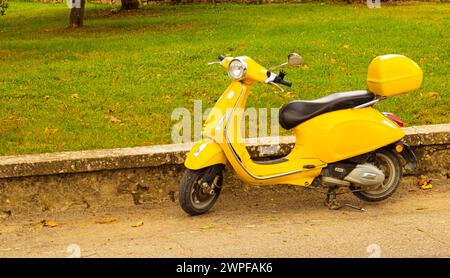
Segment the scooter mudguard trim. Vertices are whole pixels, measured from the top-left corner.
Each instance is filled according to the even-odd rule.
[[[397,142],[388,146],[386,146],[386,149],[391,149],[395,151],[400,155],[402,156],[406,163],[406,165],[404,165],[405,169],[412,171],[416,169],[418,165],[418,161],[416,156],[415,154],[409,145],[408,145],[401,140]],[[398,150],[397,147],[402,147]]]
[[[203,139],[195,144],[194,146],[188,154],[184,164],[186,168],[193,170],[198,170],[210,166],[218,164],[222,164],[226,165],[227,159],[219,144],[218,144],[210,139]]]

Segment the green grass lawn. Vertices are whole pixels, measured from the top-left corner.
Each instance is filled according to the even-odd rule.
[[[69,10],[62,4],[48,4],[11,1],[6,16],[0,17],[0,155],[5,155],[133,146],[170,143],[171,111],[178,106],[193,110],[193,100],[203,99],[205,106],[211,106],[229,83],[226,72],[216,66],[206,66],[220,54],[233,56],[248,55],[267,67],[283,62],[289,52],[296,51],[304,57],[305,65],[297,70],[288,69],[287,80],[293,81],[292,94],[279,93],[274,87],[256,85],[248,106],[261,107],[279,107],[292,99],[313,99],[338,91],[365,89],[367,66],[376,55],[398,53],[412,57],[424,70],[424,84],[417,92],[387,99],[377,107],[381,110],[393,112],[409,125],[449,122],[450,106],[449,77],[450,31],[450,4],[439,3],[407,4],[396,6],[383,5],[382,9],[369,9],[363,5],[332,4],[204,5],[151,5],[139,11],[110,15],[111,6],[87,5],[86,27],[79,30],[66,29]]]

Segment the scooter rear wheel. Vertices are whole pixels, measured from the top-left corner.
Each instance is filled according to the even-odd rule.
[[[399,158],[393,151],[389,150],[380,150],[375,153],[375,161],[370,162],[373,164],[381,170],[382,170],[385,176],[385,179],[381,185],[377,189],[364,191],[356,191],[352,193],[362,200],[369,202],[376,202],[384,200],[391,196],[395,192],[399,185],[402,177],[402,165]],[[352,189],[359,189],[352,186],[351,190]]]
[[[192,216],[203,214],[212,208],[220,194],[222,188],[223,178],[223,174],[221,170],[213,179],[214,186],[214,190],[213,194],[206,192],[202,187],[203,179],[209,168],[198,170],[187,170],[181,181],[179,191],[180,192],[179,199],[180,205],[185,212]]]

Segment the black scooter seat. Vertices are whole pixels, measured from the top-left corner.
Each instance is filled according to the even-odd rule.
[[[285,129],[290,129],[312,118],[325,113],[337,110],[351,108],[368,102],[374,99],[375,95],[365,90],[356,90],[358,91],[343,92],[331,94],[322,98],[310,101],[299,100],[290,102],[286,104],[280,109],[279,116],[279,124]]]

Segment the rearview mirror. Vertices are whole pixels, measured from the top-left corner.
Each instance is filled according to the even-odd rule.
[[[302,57],[298,54],[294,52],[288,55],[288,63],[290,66],[297,67],[301,65],[302,63]]]

